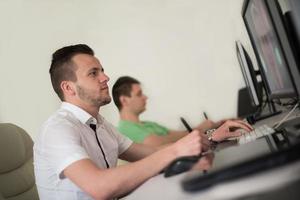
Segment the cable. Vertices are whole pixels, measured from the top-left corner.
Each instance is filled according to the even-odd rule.
[[[298,106],[299,105],[299,101],[293,108],[282,120],[278,122],[278,123],[275,127],[276,122],[273,126],[275,126],[274,129],[278,128],[281,124],[287,120],[288,118],[294,111]]]

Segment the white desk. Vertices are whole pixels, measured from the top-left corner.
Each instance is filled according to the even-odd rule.
[[[162,173],[150,179],[143,184],[129,195],[122,199],[129,200],[147,200],[162,199],[166,200],[170,199],[175,200],[184,200],[188,199],[191,200],[202,199],[206,200],[235,199],[243,196],[255,194],[272,190],[276,190],[291,185],[296,181],[298,187],[300,184],[300,161],[290,165],[256,174],[252,176],[216,185],[204,191],[194,193],[190,193],[183,190],[181,186],[181,181],[187,177],[200,172],[187,172],[173,177],[165,178]],[[257,125],[265,124],[272,125],[280,120],[286,113],[272,117],[256,124]],[[225,149],[220,151],[219,157],[215,157],[217,164],[222,159],[222,151],[228,151]],[[236,152],[243,155],[244,152]],[[228,149],[235,148],[233,147],[229,147]],[[295,115],[299,115],[298,111]],[[298,197],[299,192],[296,191]],[[229,160],[223,158],[225,160]]]
[[[187,176],[191,175],[191,172],[185,173],[174,177],[166,178],[162,175],[155,176],[146,182],[137,189],[131,194],[124,198],[126,200],[169,200],[167,199],[174,200],[218,200],[233,199],[241,197],[246,195],[250,195],[271,190],[275,190],[286,185],[295,181],[300,180],[300,161],[292,165],[282,168],[272,170],[249,177],[234,181],[228,182],[225,184],[220,184],[202,192],[192,193],[184,192],[180,184],[182,180]]]

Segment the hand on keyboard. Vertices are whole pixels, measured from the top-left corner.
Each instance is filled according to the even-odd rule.
[[[262,125],[262,126],[256,128],[252,131],[247,133],[247,132],[242,134],[239,139],[238,142],[240,144],[244,144],[253,141],[257,139],[273,133],[275,132],[275,130],[266,125]]]
[[[242,129],[248,132],[252,131],[253,130],[252,126],[247,123],[247,122],[240,120],[227,120],[226,122],[221,125],[218,129],[216,129],[212,136],[212,140],[218,142],[234,137],[237,137],[242,135],[241,130]]]
[[[228,140],[239,140],[240,138],[241,137],[246,134],[249,134],[249,131],[247,131],[244,129],[237,129],[233,131],[238,132],[237,135],[238,136],[233,136],[229,138],[225,139]]]

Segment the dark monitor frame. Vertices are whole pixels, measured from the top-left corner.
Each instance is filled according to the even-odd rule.
[[[289,0],[290,10],[287,12],[291,13],[291,25],[293,26],[292,28],[294,32],[294,40],[293,42],[297,43],[297,51],[298,55],[300,50],[300,1],[298,0]],[[300,56],[299,54],[298,56],[298,61]]]
[[[289,0],[290,6],[291,7],[289,11],[283,15],[284,14],[280,13],[284,16],[285,16],[287,32],[290,33],[289,38],[293,51],[294,54],[293,54],[297,64],[295,65],[290,65],[291,75],[292,73],[293,80],[298,97],[298,102],[300,99],[300,1],[298,0]]]
[[[275,0],[261,0],[265,5],[268,10],[268,14],[271,20],[271,25],[277,38],[282,54],[284,60],[287,66],[287,70],[291,78],[293,73],[290,66],[295,66],[296,64],[291,48],[285,31],[283,22],[282,18],[279,13],[279,3]],[[243,5],[242,12],[242,16],[244,20],[248,34],[256,56],[259,68],[261,72],[262,81],[264,82],[265,88],[267,95],[268,100],[276,99],[285,98],[297,97],[297,93],[295,91],[295,84],[292,79],[293,88],[285,91],[281,91],[277,93],[273,91],[271,91],[270,86],[267,80],[267,75],[265,71],[262,66],[262,61],[260,60],[259,53],[257,49],[253,35],[251,33],[250,27],[245,16],[249,2],[254,0],[245,0]]]
[[[244,48],[240,41],[236,41],[236,51],[241,70],[243,75],[246,86],[248,89],[249,94],[252,100],[253,105],[257,107],[259,107],[262,103],[262,94],[261,90],[260,85],[257,79],[257,75],[259,74],[254,68],[251,60],[250,57],[247,52]]]

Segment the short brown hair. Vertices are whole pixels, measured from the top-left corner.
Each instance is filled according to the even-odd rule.
[[[77,67],[72,61],[72,59],[75,55],[80,54],[86,54],[94,56],[94,52],[93,51],[88,45],[82,44],[76,44],[78,45],[73,45],[64,47],[54,52],[52,56],[52,60],[49,72],[50,74],[52,85],[54,90],[62,101],[64,100],[64,95],[62,90],[60,86],[61,82],[66,80],[75,82],[77,79],[75,72],[77,68]]]
[[[137,80],[131,77],[127,76],[123,76],[119,78],[118,79],[113,86],[112,91],[113,99],[115,104],[120,111],[122,108],[121,102],[120,101],[120,96],[126,96],[130,97],[130,94],[132,89],[132,85],[135,84],[139,84],[141,83]]]

